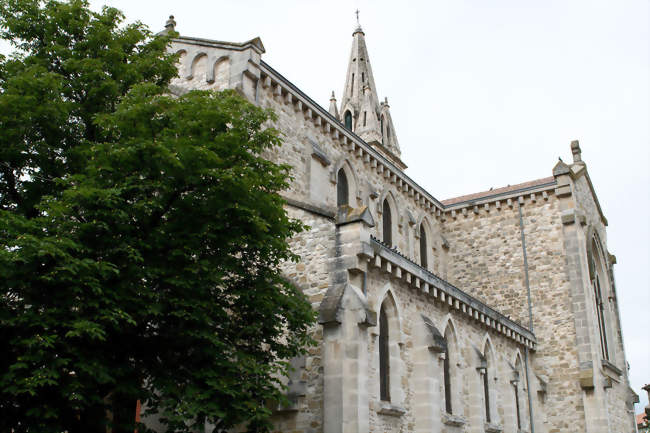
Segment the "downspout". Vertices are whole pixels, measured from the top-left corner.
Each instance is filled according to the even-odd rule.
[[[529,274],[525,238],[521,198],[518,201],[519,220],[524,263],[525,281],[527,292],[527,296],[529,319],[529,330],[533,333],[533,322],[532,311],[531,294],[529,280]],[[525,364],[525,369],[527,388],[528,405],[530,422],[530,429],[531,433],[535,432],[534,424],[533,407],[530,383],[529,362],[529,350],[527,345],[524,352]]]

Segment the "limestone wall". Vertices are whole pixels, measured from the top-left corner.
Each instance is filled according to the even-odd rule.
[[[524,347],[493,321],[469,320],[465,310],[423,291],[387,270],[357,263],[357,252],[342,261],[341,228],[335,225],[337,173],[343,168],[349,183],[350,206],[367,208],[375,224],[363,230],[382,240],[383,201],[390,203],[394,247],[415,263],[422,263],[419,245],[422,224],[427,237],[427,269],[528,327],[528,313],[519,214],[520,204],[526,237],[533,316],[537,345],[531,360],[536,432],[629,431],[623,402],[629,395],[626,376],[610,383],[611,374],[603,373],[595,346],[594,308],[589,285],[586,244],[587,227],[592,225],[606,243],[604,227],[584,176],[571,183],[568,174],[556,177],[566,183],[566,189],[544,186],[539,190],[474,205],[446,208],[389,162],[330,117],[311,100],[260,62],[261,42],[238,44],[179,40],[172,49],[181,52],[181,76],[173,82],[172,90],[179,93],[198,88],[234,88],[254,103],[274,110],[279,118],[272,125],[283,133],[284,145],[267,153],[269,159],[292,166],[293,182],[285,194],[288,214],[310,225],[310,230],[289,241],[302,262],[285,266],[285,274],[303,290],[317,311],[329,291],[342,287],[341,314],[315,328],[314,337],[320,342],[304,359],[294,361],[298,371],[291,377],[296,404],[275,414],[277,431],[307,432],[362,431],[436,431],[453,432],[516,431],[513,387],[514,365],[522,360]],[[392,302],[391,379],[391,403],[379,400],[377,325],[373,319],[387,295]],[[443,361],[423,324],[422,314],[443,334],[450,328],[454,343],[454,416],[444,416],[441,369]],[[490,375],[493,426],[486,426],[481,377],[477,369],[487,344],[491,346]],[[615,300],[610,308],[616,366],[625,366]],[[525,383],[519,393],[525,432],[529,430]],[[591,370],[591,389],[585,376]],[[575,211],[585,215],[583,224]]]
[[[486,345],[491,345],[494,357],[489,368],[491,394],[492,424],[503,428],[504,432],[516,432],[516,420],[514,394],[511,382],[517,357],[523,358],[523,350],[521,346],[476,323],[468,323],[466,318],[455,309],[444,302],[434,301],[431,296],[387,275],[385,271],[377,269],[369,274],[368,289],[369,308],[379,312],[382,301],[391,295],[397,307],[399,318],[399,355],[390,359],[399,358],[401,396],[391,403],[403,408],[406,413],[398,416],[381,412],[386,403],[379,400],[378,379],[377,326],[369,328],[369,347],[368,372],[370,416],[370,431],[393,432],[402,431],[485,432],[485,409],[481,376],[477,369],[481,363],[476,351],[484,352]],[[444,394],[442,370],[443,361],[440,354],[424,348],[423,315],[430,319],[441,334],[450,329],[455,341],[454,347],[451,351],[452,367],[456,372],[452,401],[454,405],[453,414],[459,418],[459,426],[454,426],[444,414]],[[525,379],[520,390],[521,417],[525,427],[528,422],[528,412],[525,398]]]
[[[578,384],[578,364],[576,342],[568,283],[559,200],[551,189],[544,198],[537,195],[534,202],[529,195],[522,197],[522,213],[527,253],[534,330],[538,340],[537,350],[533,357],[534,371],[548,381],[548,388],[543,407],[547,428],[575,428],[577,432],[584,427],[584,418],[577,416],[567,419],[566,415],[568,407],[575,415],[582,412],[581,390]],[[487,209],[481,205],[478,212],[459,213],[445,221],[442,231],[450,243],[450,281],[526,326],[529,322],[519,211],[519,199],[515,197],[509,201],[505,199],[498,205],[494,200]]]
[[[616,293],[611,271],[602,274],[601,288],[604,305],[605,330],[607,337],[607,344],[609,361],[604,363],[600,342],[596,301],[591,279],[592,271],[585,265],[582,272],[583,283],[586,288],[585,301],[586,330],[589,336],[590,344],[581,349],[589,354],[584,354],[584,358],[592,361],[594,377],[594,389],[587,391],[586,406],[594,414],[593,419],[595,425],[607,425],[608,431],[617,432],[631,431],[634,429],[629,403],[632,399],[627,374],[627,364],[624,351]],[[592,192],[592,188],[585,168],[575,163],[572,167],[571,185],[577,215],[580,220],[581,241],[585,243],[579,251],[587,264],[590,254],[600,255],[606,270],[611,269],[613,257],[609,254],[607,246],[606,221]],[[589,241],[595,237],[600,246],[598,253],[592,250]]]

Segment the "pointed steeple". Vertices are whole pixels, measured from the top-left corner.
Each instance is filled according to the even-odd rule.
[[[379,106],[374,79],[368,56],[363,30],[358,26],[353,34],[353,39],[345,85],[342,98],[340,112],[344,119],[348,110],[352,117],[352,130],[356,133],[362,121],[361,116],[361,104],[366,105],[366,109],[372,111],[378,118],[379,110]],[[364,89],[368,87],[368,95]],[[364,104],[366,99],[368,99],[368,103]]]
[[[382,145],[398,157],[401,157],[401,152],[393,124],[389,109],[390,107],[388,103],[387,96],[384,102],[381,103],[380,126],[382,133],[382,139],[383,137]]]
[[[372,145],[400,166],[404,165],[400,159],[400,151],[387,104],[380,104],[366,45],[364,32],[357,21],[357,27],[353,33],[353,39],[345,85],[342,96],[339,114],[342,123],[365,141]]]
[[[331,115],[340,120],[339,114],[337,106],[337,100],[336,100],[334,91],[333,90],[331,96],[330,101],[329,110],[328,110]]]

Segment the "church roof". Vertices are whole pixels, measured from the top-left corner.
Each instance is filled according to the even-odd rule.
[[[547,184],[551,184],[555,182],[555,177],[549,177],[538,179],[514,185],[510,185],[503,187],[457,197],[444,200],[441,203],[445,206],[449,206],[464,202],[485,198],[496,196],[517,191],[524,190]]]

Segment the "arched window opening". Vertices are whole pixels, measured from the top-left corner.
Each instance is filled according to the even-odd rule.
[[[386,198],[383,203],[382,221],[383,225],[383,242],[391,247],[392,244],[392,218],[390,206]]]
[[[604,310],[604,305],[600,283],[600,279],[597,274],[594,283],[594,288],[596,300],[596,305],[599,324],[600,339],[601,345],[601,350],[603,358],[609,360],[608,345],[606,331],[605,327]]]
[[[379,357],[380,391],[380,399],[383,401],[390,401],[390,385],[389,344],[389,334],[388,319],[385,311],[384,304],[382,304],[380,312],[379,323]]]
[[[451,383],[450,363],[451,361],[450,356],[449,343],[449,339],[445,337],[445,355],[443,363],[443,375],[445,402],[445,409],[448,414],[452,414],[452,406]]]
[[[427,268],[428,265],[427,260],[427,245],[426,232],[424,226],[424,224],[420,224],[420,259],[421,265],[422,267]]]
[[[337,178],[337,206],[348,205],[349,203],[349,190],[347,177],[343,168],[338,171]]]
[[[352,129],[352,116],[350,111],[349,110],[345,112],[344,117],[344,122],[345,128],[346,128],[351,131]]]
[[[491,422],[490,409],[489,388],[489,384],[487,368],[486,367],[483,373],[482,372],[483,380],[484,396],[485,410],[486,418],[486,422],[489,423]]]
[[[483,354],[479,354],[480,361],[480,365],[478,369],[479,373],[480,373],[483,387],[485,416],[486,423],[491,423],[492,420],[490,394],[491,392],[489,384],[491,376],[491,369],[493,368],[490,347],[487,342]]]
[[[514,389],[514,394],[516,413],[517,426],[518,430],[521,430],[521,416],[519,398],[519,381],[520,380],[516,379],[512,381],[512,382]]]
[[[592,262],[592,269],[594,270],[592,282],[594,293],[600,340],[601,352],[604,359],[609,360],[609,354],[606,327],[606,321],[605,316],[606,306],[602,296],[603,288],[602,286],[604,278],[603,273],[603,269],[596,239],[592,239],[592,253],[590,258]]]

